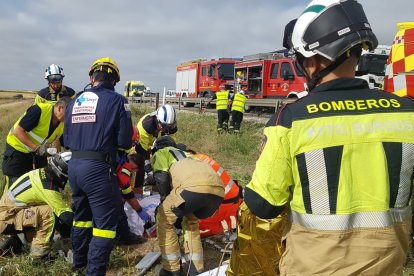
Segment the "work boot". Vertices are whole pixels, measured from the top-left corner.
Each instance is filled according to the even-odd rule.
[[[202,271],[197,271],[197,270],[193,262],[186,262],[182,264],[182,270],[184,275],[190,275],[188,276],[198,275],[202,273]]]
[[[3,238],[0,242],[0,256],[9,256],[13,254],[18,254],[22,253],[23,248],[23,244],[17,235],[13,235],[9,237],[3,237]]]
[[[144,237],[137,235],[129,231],[128,233],[117,238],[116,241],[117,245],[128,245],[141,244],[145,242],[146,240]]]
[[[172,272],[164,269],[165,268],[161,268],[161,269],[157,275],[160,276],[180,276],[181,274],[181,272],[180,271],[176,271]]]

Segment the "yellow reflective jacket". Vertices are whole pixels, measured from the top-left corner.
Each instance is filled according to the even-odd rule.
[[[247,97],[244,95],[240,93],[236,93],[238,94],[235,94],[232,104],[231,112],[232,111],[238,111],[244,113],[245,104],[247,100]]]
[[[227,90],[221,90],[223,91],[218,91],[215,93],[216,97],[216,110],[226,110],[228,106],[229,98],[229,91]]]
[[[64,125],[62,121],[59,124],[50,136],[48,136],[54,109],[54,104],[46,103],[37,103],[41,110],[41,115],[37,126],[33,129],[27,133],[31,141],[37,145],[39,145],[46,141],[52,142],[59,139],[63,133]],[[33,150],[27,146],[20,141],[14,134],[14,130],[19,124],[19,123],[26,113],[24,113],[17,121],[14,125],[10,130],[7,136],[7,143],[15,149],[19,151],[24,153],[28,153]]]
[[[23,175],[14,182],[7,191],[7,193],[11,200],[18,206],[31,206],[48,205],[59,218],[63,213],[68,212],[72,213],[72,211],[62,198],[62,195],[58,188],[52,184],[52,181],[49,176],[45,173],[45,169],[41,168],[29,172]]]

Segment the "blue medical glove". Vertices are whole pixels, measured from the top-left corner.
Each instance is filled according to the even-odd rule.
[[[140,212],[137,212],[140,218],[145,222],[151,221],[151,217],[150,216],[145,210],[141,210]]]

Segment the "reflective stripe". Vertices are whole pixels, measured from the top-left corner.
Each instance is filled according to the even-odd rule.
[[[92,228],[93,226],[93,225],[92,221],[73,221],[73,225],[74,227],[83,228]]]
[[[132,175],[130,174],[132,173],[128,170],[129,169],[123,168],[121,170],[122,173],[128,176]]]
[[[224,170],[221,166],[220,166],[218,170],[216,171],[219,177],[220,176],[221,176]]]
[[[95,228],[93,228],[93,233],[92,231],[93,236],[97,237],[101,237],[110,239],[114,239],[116,236],[116,231],[111,230],[107,230]]]
[[[230,191],[233,186],[234,182],[231,178],[225,187],[224,195],[225,193],[225,195]]]
[[[320,215],[306,214],[301,214],[292,210],[290,212],[290,218],[293,223],[307,228],[319,230],[347,230],[357,228],[380,228],[389,227],[397,223],[409,220],[411,220],[411,207],[409,206],[404,208],[393,208],[388,211],[380,212],[363,212],[351,214]]]
[[[30,187],[31,187],[31,183],[30,178],[27,178],[27,180],[23,182],[18,183],[16,186],[11,189],[11,194],[15,197],[19,194],[24,190]]]
[[[128,194],[132,192],[132,190],[130,186],[126,187],[128,188],[122,190],[123,195],[124,194]]]
[[[322,149],[311,151],[305,153],[306,166],[309,182],[309,189],[311,204],[312,212],[320,214],[330,214],[329,195],[328,183],[327,178],[325,162],[324,154]]]
[[[9,197],[9,198],[12,202],[18,206],[26,206],[26,204],[19,201],[14,197],[10,190],[8,190],[7,193]]]
[[[181,254],[179,253],[173,253],[169,254],[162,254],[162,259],[169,261],[175,261],[181,259]]]
[[[184,154],[184,152],[179,150],[173,149],[170,150],[171,153],[177,161],[183,160],[184,159],[188,157]]]
[[[185,260],[188,261],[202,261],[203,259],[203,254],[195,253],[188,253],[184,255]]]
[[[32,131],[26,133],[28,134],[28,135],[35,140],[40,144],[44,142],[45,139],[39,136]]]
[[[222,220],[221,223],[223,230],[224,231],[228,231],[229,229],[228,230],[228,225],[226,220]]]
[[[412,170],[414,158],[414,145],[412,144],[402,143],[402,161],[400,175],[400,181],[398,189],[397,198],[395,204],[395,208],[401,208],[407,205],[409,200],[410,192],[410,188],[412,185],[412,179],[411,181],[412,174]]]
[[[236,229],[237,227],[237,221],[235,216],[230,216],[231,224],[232,229]]]

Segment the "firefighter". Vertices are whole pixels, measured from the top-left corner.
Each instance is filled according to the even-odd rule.
[[[378,43],[361,5],[356,0],[313,0],[298,18],[293,30],[287,31],[291,50],[295,53],[297,63],[305,75],[308,82],[309,95],[287,105],[271,118],[264,130],[263,150],[257,162],[252,178],[245,191],[245,201],[252,214],[265,219],[275,218],[288,205],[290,214],[283,238],[287,249],[280,260],[281,275],[335,274],[340,275],[402,275],[410,240],[411,212],[409,203],[414,165],[414,103],[408,99],[398,97],[376,89],[370,89],[366,81],[355,78],[355,70],[362,48],[374,50]]]
[[[247,90],[247,87],[243,87],[242,90],[234,95],[232,99],[231,110],[232,115],[229,130],[229,132],[239,133],[240,129],[240,126],[243,119],[243,115],[247,98],[245,95],[245,91]]]
[[[0,247],[0,255],[11,253],[11,251],[18,253],[23,245],[17,234],[24,233],[26,238],[31,244],[31,256],[35,258],[42,259],[50,256],[50,243],[53,237],[54,230],[57,229],[63,237],[69,237],[73,219],[73,213],[63,199],[61,193],[64,188],[67,181],[68,162],[71,157],[71,152],[65,152],[48,158],[48,163],[46,167],[30,171],[16,180],[2,197],[0,201],[0,233],[4,235],[11,235]]]
[[[217,112],[218,120],[217,130],[219,133],[223,131],[227,131],[228,127],[229,115],[228,110],[230,95],[229,90],[226,90],[224,84],[223,84],[219,86],[220,90],[215,93],[213,93],[213,95],[212,99],[216,99],[216,108]]]
[[[139,135],[139,139],[135,149],[138,155],[138,169],[134,186],[140,190],[144,185],[145,171],[142,169],[145,165],[145,161],[149,162],[151,147],[154,141],[159,137],[166,135],[171,135],[173,138],[178,130],[177,125],[177,115],[175,109],[170,104],[165,104],[157,109],[157,110],[142,117],[138,122],[137,127]]]
[[[55,64],[52,64],[46,68],[45,73],[45,78],[48,82],[48,87],[41,89],[36,96],[35,103],[44,102],[54,103],[61,98],[66,96],[71,98],[75,98],[75,91],[71,88],[62,84],[65,76],[63,68]]]
[[[53,104],[49,103],[38,103],[31,106],[26,111],[17,121],[10,130],[6,139],[6,148],[4,154],[2,167],[3,173],[6,177],[6,182],[5,189],[19,177],[25,173],[37,168],[45,167],[47,163],[47,149],[56,143],[61,137],[63,133],[63,124],[66,107],[71,100],[69,97],[63,97]]]
[[[108,57],[104,57],[93,62],[89,72],[91,87],[78,95],[68,107],[65,118],[65,125],[64,136],[65,146],[72,150],[72,159],[69,165],[69,182],[71,186],[75,211],[72,231],[73,265],[75,270],[86,267],[87,275],[104,275],[114,243],[119,218],[122,205],[122,200],[115,173],[115,164],[117,151],[128,150],[131,146],[131,138],[133,133],[130,109],[126,98],[115,91],[115,85],[120,79],[119,69],[115,61]]]
[[[151,162],[156,186],[157,185],[161,198],[161,203],[158,209],[156,217],[157,225],[157,234],[160,248],[162,255],[162,268],[159,275],[180,275],[181,268],[180,265],[181,256],[179,243],[174,224],[179,218],[183,218],[183,229],[185,229],[184,245],[185,253],[185,257],[190,263],[190,268],[195,272],[199,273],[203,271],[203,251],[200,236],[198,219],[202,219],[212,216],[222,202],[224,194],[224,190],[223,185],[219,177],[209,164],[196,159],[192,154],[178,149],[174,140],[169,136],[163,136],[156,140],[152,148],[152,153]]]

